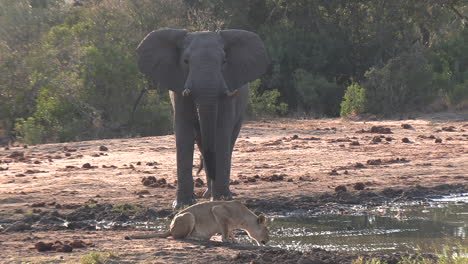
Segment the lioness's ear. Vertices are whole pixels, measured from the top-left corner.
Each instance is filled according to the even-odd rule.
[[[265,224],[267,220],[265,216],[263,214],[259,214],[261,215],[258,215],[257,220],[258,224]]]

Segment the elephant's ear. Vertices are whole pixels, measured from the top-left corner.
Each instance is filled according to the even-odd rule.
[[[225,80],[228,86],[231,91],[237,89],[243,85],[260,77],[267,69],[270,62],[263,42],[258,35],[252,32],[241,30],[223,30],[219,32],[224,42],[226,57],[226,64],[223,71]]]
[[[184,38],[187,34],[187,30],[175,29],[164,29],[151,32],[143,39],[137,48],[139,70],[155,83],[159,84],[159,87],[165,90],[168,89],[178,92],[183,91],[184,82],[185,78],[182,70],[180,67],[180,52]]]

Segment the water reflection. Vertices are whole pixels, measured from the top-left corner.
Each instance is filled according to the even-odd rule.
[[[291,249],[303,251],[316,247],[331,250],[341,250],[351,252],[384,252],[401,251],[412,252],[416,251],[429,252],[441,252],[446,244],[460,244],[468,247],[467,235],[468,227],[468,203],[458,200],[454,202],[446,199],[420,205],[397,205],[375,208],[367,211],[368,214],[346,215],[320,215],[276,217],[270,224],[272,241],[270,245]]]

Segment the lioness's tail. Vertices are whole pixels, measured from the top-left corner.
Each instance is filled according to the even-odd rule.
[[[153,234],[141,235],[129,236],[125,236],[124,240],[138,239],[142,239],[159,238],[166,238],[172,234],[170,233],[172,232],[168,231],[161,234]]]

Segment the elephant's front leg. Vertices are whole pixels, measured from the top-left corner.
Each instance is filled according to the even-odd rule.
[[[178,209],[188,205],[195,204],[196,202],[193,195],[194,185],[192,171],[194,147],[194,135],[195,113],[194,106],[191,99],[187,97],[183,97],[179,95],[173,94],[174,111],[177,158],[177,178],[178,182],[177,187],[177,197],[173,204],[174,209]]]
[[[235,114],[232,99],[233,98],[223,97],[220,102],[218,108],[217,132],[216,139],[216,174],[215,179],[211,180],[211,194],[213,200],[232,200],[232,195],[230,191],[231,148],[233,125],[234,127]]]

